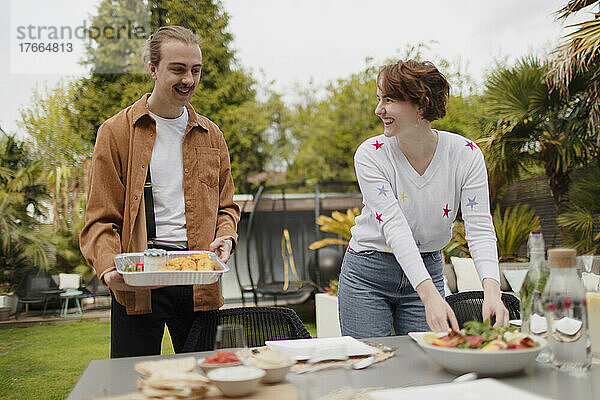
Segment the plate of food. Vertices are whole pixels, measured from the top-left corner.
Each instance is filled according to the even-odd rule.
[[[237,366],[244,363],[236,353],[231,351],[222,350],[216,352],[210,356],[203,358],[198,360],[198,364],[201,369],[206,373],[212,369]]]
[[[167,251],[159,249],[148,249],[144,252],[138,253],[125,253],[119,254],[114,257],[115,266],[122,275],[126,283],[132,286],[146,286],[208,284],[216,283],[223,273],[229,272],[229,268],[221,261],[215,253],[208,251]]]
[[[408,335],[437,363],[450,372],[456,373],[475,372],[479,375],[486,376],[497,376],[514,374],[522,370],[535,360],[540,351],[546,346],[546,342],[543,338],[532,337],[520,332],[516,327],[503,328],[505,327],[493,328],[488,320],[484,322],[470,321],[465,323],[465,327],[458,332],[452,331],[448,334],[429,332],[412,332]]]

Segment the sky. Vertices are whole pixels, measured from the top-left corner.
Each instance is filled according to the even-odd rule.
[[[522,56],[530,54],[544,55],[555,46],[566,31],[563,23],[555,21],[554,12],[566,4],[568,0],[423,0],[419,2],[399,0],[222,0],[224,10],[230,15],[229,30],[234,36],[233,47],[239,65],[252,73],[261,82],[273,82],[272,88],[285,95],[286,101],[293,101],[295,90],[312,82],[318,86],[363,70],[369,57],[376,66],[391,58],[399,58],[408,46],[428,42],[430,59],[445,58],[468,74],[479,84],[498,59],[512,62]],[[0,0],[0,70],[0,127],[5,131],[23,137],[24,133],[17,123],[20,116],[19,109],[30,103],[33,89],[46,87],[54,88],[58,81],[76,79],[87,74],[86,67],[78,63],[83,56],[84,40],[77,38],[77,27],[87,26],[101,0]],[[62,33],[61,47],[50,52],[36,53],[23,51],[26,43],[49,42],[51,27],[68,27]],[[568,24],[591,18],[587,9],[568,20]],[[38,29],[28,30],[29,25]]]

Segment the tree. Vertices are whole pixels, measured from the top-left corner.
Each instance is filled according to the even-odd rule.
[[[39,221],[44,212],[43,200],[47,197],[44,185],[40,183],[43,172],[40,162],[33,159],[23,143],[19,143],[11,136],[0,134],[0,283],[8,282],[12,286],[16,285],[26,268],[33,266],[48,268],[48,260],[46,253],[47,238],[40,234],[41,223]]]
[[[81,216],[84,210],[80,208],[81,199],[85,196],[86,187],[83,182],[87,176],[88,163],[85,162],[92,152],[92,144],[82,138],[78,130],[77,115],[72,106],[75,86],[70,83],[61,82],[58,86],[51,90],[46,88],[45,91],[35,90],[31,98],[30,105],[21,109],[21,125],[30,137],[30,145],[46,174],[46,182],[51,194],[53,215],[53,224],[56,231],[62,220],[69,227],[73,214]]]
[[[97,13],[92,22],[92,26],[122,26],[126,22],[133,27],[144,27],[147,35],[164,25],[183,25],[200,35],[203,58],[202,76],[196,93],[191,103],[198,112],[209,117],[221,127],[229,146],[233,166],[232,171],[237,190],[250,190],[246,178],[249,173],[262,171],[269,155],[260,151],[267,147],[263,135],[271,124],[271,114],[265,104],[256,100],[256,83],[252,77],[236,65],[233,51],[229,47],[233,37],[227,30],[228,17],[218,0],[150,0],[146,3],[129,0],[104,0],[98,7]],[[99,35],[87,49],[88,56],[86,62],[91,68],[91,76],[79,82],[75,102],[84,136],[91,144],[94,140],[96,132],[101,123],[121,109],[127,107],[152,89],[152,81],[147,73],[139,73],[137,65],[143,40],[114,43],[114,39]],[[125,62],[114,63],[124,58]]]
[[[301,181],[313,179],[324,180],[341,180],[346,181],[355,179],[353,156],[356,149],[365,139],[382,133],[382,121],[373,113],[377,103],[375,92],[378,67],[372,65],[372,60],[367,59],[365,69],[345,79],[339,79],[322,88],[310,87],[300,93],[300,100],[293,107],[283,126],[282,135],[285,135],[285,142],[289,144],[287,178],[293,181]],[[448,104],[446,117],[433,123],[433,128],[455,132],[474,139],[481,136],[485,122],[481,117],[476,96],[472,94],[471,80],[462,70],[462,66],[459,62],[451,63],[445,60],[434,58],[434,62],[439,69],[445,73],[453,88]],[[406,48],[402,59],[425,59],[426,43]]]
[[[548,75],[554,87],[566,100],[571,96],[569,88],[573,81],[582,78],[588,83],[580,90],[580,106],[585,108],[587,112],[588,130],[596,137],[597,143],[600,147],[600,135],[598,135],[600,127],[600,9],[592,19],[568,27],[577,29],[565,36],[563,43],[553,52],[556,56]],[[558,19],[565,19],[571,15],[591,6],[600,4],[598,0],[570,0],[563,8],[557,11]]]
[[[585,124],[581,122],[581,109],[576,106],[576,100],[568,102],[560,98],[550,87],[545,78],[549,68],[548,63],[532,57],[522,58],[514,67],[499,67],[489,76],[483,97],[484,105],[489,121],[488,136],[481,139],[491,177],[492,189],[497,191],[499,187],[515,180],[525,171],[533,165],[539,164],[544,168],[555,203],[560,209],[564,196],[568,190],[572,170],[589,162],[597,156],[597,148],[594,142],[586,132]]]
[[[600,249],[600,233],[597,232],[600,225],[600,204],[597,199],[600,198],[600,167],[593,165],[582,169],[575,172],[573,182],[567,195],[568,202],[563,213],[560,214],[557,220],[558,224],[563,230],[563,236],[567,245],[576,249],[580,254],[591,253],[597,253]]]
[[[326,87],[326,96],[321,100],[315,99],[312,87],[301,93],[302,102],[295,105],[286,123],[290,136],[288,142],[292,144],[290,158],[291,162],[287,171],[288,180],[301,181],[308,179],[331,180],[354,180],[353,154],[358,145],[368,137],[379,134],[381,130],[381,122],[373,112],[376,104],[375,89],[376,68],[369,65],[364,71],[352,75],[347,79],[340,79]]]

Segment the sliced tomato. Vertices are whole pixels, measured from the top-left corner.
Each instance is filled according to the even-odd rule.
[[[464,337],[464,341],[472,347],[478,347],[483,343],[483,339],[481,336],[477,335],[468,335]]]
[[[225,363],[238,362],[240,361],[234,352],[228,351],[218,351],[212,356],[206,357],[203,363],[210,364],[221,364]]]

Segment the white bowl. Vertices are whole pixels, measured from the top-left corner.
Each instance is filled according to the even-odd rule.
[[[437,363],[450,372],[457,373],[475,372],[480,375],[485,376],[497,376],[514,374],[522,370],[534,361],[541,350],[545,348],[546,344],[545,340],[537,337],[533,338],[540,346],[526,349],[510,349],[494,351],[483,351],[475,349],[468,349],[450,348],[432,345],[428,343],[424,340],[422,334],[413,338],[422,349]]]
[[[219,368],[227,368],[241,365],[244,363],[241,361],[237,361],[226,363],[204,363],[205,359],[201,359],[199,360],[198,361],[198,366],[205,372],[203,373],[207,373],[211,370],[213,370]]]
[[[285,380],[286,376],[290,369],[296,362],[292,362],[286,365],[274,367],[256,367],[262,369],[266,373],[262,380],[263,383],[277,383],[281,382]]]
[[[255,391],[260,381],[267,373],[261,369],[249,366],[235,366],[237,367],[223,368],[219,368],[211,370],[207,374],[208,379],[218,387],[225,396],[232,397],[238,397],[247,395]]]

